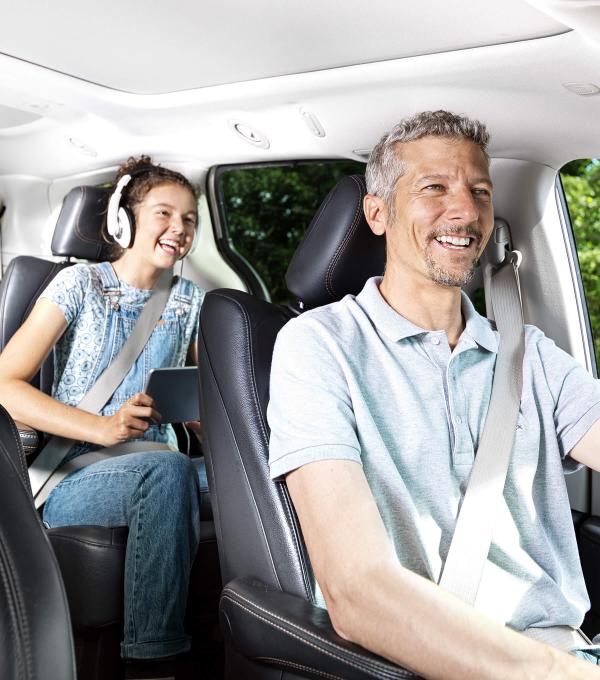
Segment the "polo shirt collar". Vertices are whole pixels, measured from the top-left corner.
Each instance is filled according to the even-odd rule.
[[[393,341],[398,341],[421,334],[425,334],[431,332],[417,326],[395,311],[385,300],[379,291],[379,287],[382,277],[373,277],[368,280],[356,299],[359,304],[367,313],[377,328]],[[463,333],[471,337],[474,342],[488,351],[498,352],[498,341],[495,333],[492,329],[489,321],[477,313],[472,303],[467,295],[461,290],[462,302],[462,311],[465,322],[465,329]]]

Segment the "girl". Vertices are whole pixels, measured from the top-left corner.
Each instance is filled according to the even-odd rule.
[[[130,238],[117,230],[116,260],[97,264],[77,264],[61,271],[43,292],[23,326],[16,333],[0,356],[0,388],[10,415],[36,429],[76,440],[66,459],[71,459],[85,452],[135,439],[166,443],[176,449],[172,428],[162,426],[151,397],[142,392],[148,372],[153,368],[183,365],[187,355],[197,364],[196,335],[204,291],[190,281],[176,277],[165,308],[146,345],[102,411],[97,416],[77,408],[79,401],[122,348],[159,278],[190,251],[197,226],[197,198],[193,186],[183,175],[152,163],[148,156],[129,160],[119,168],[115,181],[123,191],[118,204],[128,212],[132,226]],[[44,507],[43,520],[49,526],[84,525],[129,526],[125,568],[124,637],[120,652],[126,660],[144,660],[175,656],[188,651],[190,643],[183,629],[189,574],[199,541],[199,472],[205,485],[204,469],[197,470],[188,457],[174,450],[149,451],[124,455],[95,463],[70,474],[52,491]],[[28,384],[51,349],[55,348],[55,375],[51,398]],[[104,303],[109,290],[111,304]]]

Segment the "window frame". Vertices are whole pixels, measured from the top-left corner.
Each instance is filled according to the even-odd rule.
[[[236,250],[235,245],[229,233],[227,215],[227,207],[219,189],[220,179],[227,172],[239,170],[251,170],[265,168],[289,167],[293,169],[303,166],[349,162],[365,163],[354,158],[312,158],[306,159],[278,160],[228,164],[213,166],[209,171],[207,177],[207,198],[215,235],[215,240],[220,254],[241,278],[248,289],[249,293],[263,300],[270,302],[270,294],[264,282],[252,264],[240,253]]]
[[[598,370],[594,339],[594,334],[591,324],[577,247],[573,226],[562,181],[560,168],[556,174],[555,191],[556,202],[564,238],[571,266],[571,278],[578,304],[581,334],[585,341],[584,346],[589,370],[596,379],[598,378]]]
[[[578,305],[578,313],[580,325],[580,331],[583,339],[588,369],[597,380],[598,376],[596,355],[593,335],[575,236],[567,201],[562,181],[560,168],[556,173],[555,186],[555,199],[566,249],[569,257],[571,273],[571,279]],[[586,467],[574,474],[564,476],[572,509],[596,516],[600,515],[600,474]]]

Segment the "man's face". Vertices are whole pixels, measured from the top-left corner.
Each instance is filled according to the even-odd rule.
[[[394,195],[395,219],[386,230],[388,257],[388,266],[398,264],[443,286],[462,286],[471,279],[475,265],[491,234],[493,225],[492,186],[486,159],[478,146],[469,140],[429,136],[400,145],[400,153],[406,171],[398,181]]]

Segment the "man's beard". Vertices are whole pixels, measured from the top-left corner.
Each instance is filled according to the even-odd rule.
[[[476,258],[462,271],[450,271],[445,269],[436,262],[432,256],[429,248],[427,248],[425,254],[425,262],[428,274],[432,281],[440,285],[456,287],[461,287],[466,285],[473,279],[477,262]],[[427,237],[430,243],[438,236],[450,233],[464,233],[473,238],[479,243],[481,240],[481,232],[470,226],[465,227],[442,227],[431,232]]]
[[[477,260],[472,261],[470,268],[457,272],[445,270],[427,254],[425,260],[428,275],[432,281],[440,285],[456,287],[461,287],[467,285],[473,279]]]

